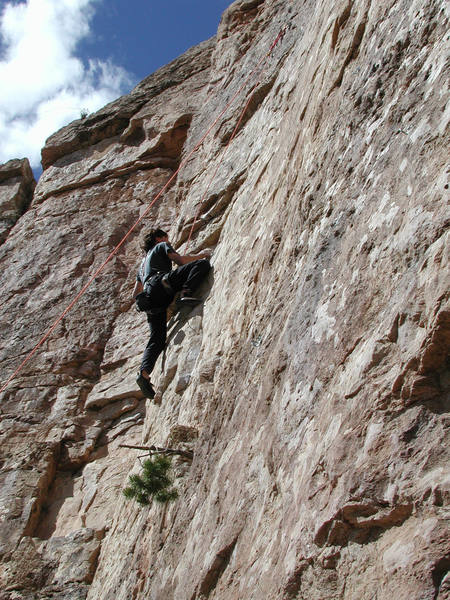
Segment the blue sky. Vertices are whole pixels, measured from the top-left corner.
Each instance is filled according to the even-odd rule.
[[[215,34],[223,11],[231,4],[231,0],[172,0],[166,3],[161,0],[0,0],[0,164],[12,158],[29,158],[35,173],[40,174],[40,151],[47,137],[64,125],[79,117],[82,111],[93,112],[119,96],[128,92],[142,79],[181,54],[187,49]]]
[[[115,63],[122,66],[136,75],[138,82],[160,67],[166,64],[189,48],[210,37],[216,33],[221,14],[231,4],[231,0],[157,0],[105,0],[94,16],[92,22],[92,27],[95,34],[81,45],[81,54],[106,59],[111,58]]]

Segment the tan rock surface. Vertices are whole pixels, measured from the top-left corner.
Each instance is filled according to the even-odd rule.
[[[247,98],[239,97],[142,224],[169,227],[173,241],[184,241],[198,212],[191,250],[212,246],[214,269],[201,291],[206,302],[194,309],[175,313],[169,322],[169,344],[153,375],[158,384],[156,403],[143,400],[133,380],[147,336],[145,319],[131,307],[130,294],[139,255],[137,234],[132,236],[6,391],[2,401],[1,531],[3,599],[56,597],[100,599],[211,600],[445,599],[449,594],[448,471],[449,345],[450,335],[447,153],[449,113],[445,62],[448,13],[444,1],[290,2],[238,0],[225,12],[216,39],[197,47],[85,122],[77,122],[51,137],[43,154],[46,167],[30,207],[0,248],[2,287],[2,380],[9,374],[105,258],[195,145],[268,49],[282,27],[287,26],[285,37],[269,58],[236,138],[225,148]],[[139,471],[138,451],[122,448],[120,444],[181,446],[194,450],[193,462],[176,463],[175,474],[180,497],[174,504],[143,509],[120,496],[129,473]],[[33,247],[33,261],[23,250]]]
[[[13,159],[0,166],[0,243],[4,241],[11,229],[20,217],[26,210],[31,202],[36,184],[28,159]]]

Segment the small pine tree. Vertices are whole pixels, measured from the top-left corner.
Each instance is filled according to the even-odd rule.
[[[171,462],[168,457],[161,455],[157,455],[144,461],[141,475],[135,474],[130,475],[129,480],[129,486],[123,490],[124,496],[128,499],[134,499],[141,505],[145,506],[149,504],[151,498],[160,503],[166,503],[175,500],[178,496],[178,491],[172,487],[173,481],[169,474],[171,466]]]

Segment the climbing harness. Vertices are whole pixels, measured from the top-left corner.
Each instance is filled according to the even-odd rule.
[[[258,82],[252,88],[250,97],[247,101],[241,116],[225,149],[227,149],[235,135],[250,102],[255,88],[259,84],[262,72],[265,70],[264,64],[267,60],[276,46],[283,38],[286,30],[282,29],[277,36],[270,47],[269,51],[263,56],[206,131],[194,147],[185,158],[180,163],[178,167],[166,183],[150,203],[145,210],[93,274],[75,297],[27,355],[12,374],[1,387],[0,393],[3,392],[34,355],[42,344],[45,342],[62,320],[84,294],[89,287],[141,222],[147,215],[156,202],[167,189],[183,167],[185,166],[195,152],[200,148],[204,141],[211,132],[215,126],[241,93],[256,72],[258,73]],[[188,242],[189,243],[195,223],[194,221]],[[213,174],[215,175],[221,163],[221,161]],[[205,193],[207,193],[209,185]]]

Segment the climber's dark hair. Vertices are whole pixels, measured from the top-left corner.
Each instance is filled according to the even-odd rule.
[[[145,252],[147,252],[151,249],[156,245],[156,238],[160,238],[165,237],[167,233],[161,229],[157,228],[157,229],[152,230],[144,236],[143,241],[142,247]]]

